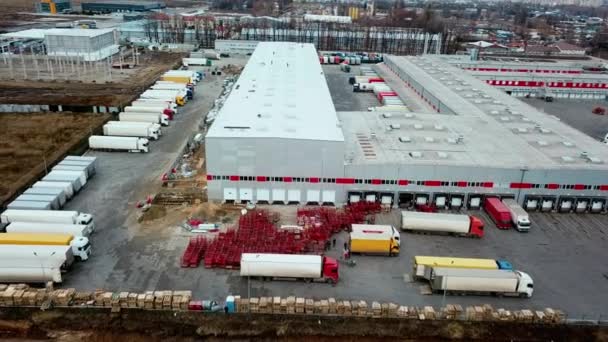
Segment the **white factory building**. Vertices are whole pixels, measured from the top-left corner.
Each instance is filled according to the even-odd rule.
[[[209,198],[222,201],[284,203],[332,203],[338,205],[351,201],[371,200],[400,206],[433,202],[441,206],[479,206],[485,196],[513,197],[529,209],[595,211],[603,211],[608,194],[608,147],[476,78],[442,60],[425,57],[385,57],[385,64],[376,68],[394,90],[407,89],[425,109],[418,112],[336,112],[314,47],[309,44],[285,43],[260,43],[208,133],[206,144]]]

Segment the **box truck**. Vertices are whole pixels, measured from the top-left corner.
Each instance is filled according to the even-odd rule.
[[[13,233],[48,233],[69,234],[78,237],[89,237],[93,231],[92,227],[85,225],[81,225],[57,223],[37,222],[11,222],[6,228],[6,232]]]
[[[531,224],[528,213],[513,199],[503,199],[502,201],[510,212],[511,218],[511,222],[516,229],[520,232],[529,232]]]
[[[59,171],[51,171],[45,176],[40,181],[47,182],[56,182],[67,183],[71,184],[73,190],[73,194],[77,193],[81,189],[83,185],[80,179],[80,177],[74,174],[70,175],[56,173]]]
[[[67,271],[72,265],[75,259],[72,250],[71,246],[41,245],[0,245],[0,263],[5,262],[10,262],[11,258],[22,259],[34,259],[40,267],[40,260],[54,259],[59,260],[60,269],[63,271]]]
[[[32,188],[56,188],[60,189],[65,192],[66,197],[68,200],[72,198],[74,194],[74,190],[71,182],[65,182],[43,181],[38,181],[32,185]]]
[[[28,194],[22,194],[15,199],[15,201],[24,201],[45,202],[50,203],[51,207],[51,209],[55,210],[59,210],[61,208],[59,200],[57,196],[55,195]]]
[[[532,296],[533,290],[533,279],[525,272],[510,270],[493,270],[471,269],[434,268],[430,280],[430,287],[433,292],[483,294],[491,294],[501,296],[518,296],[524,298],[528,298]]]
[[[92,214],[64,210],[60,211],[30,210],[5,210],[0,216],[0,222],[4,224],[18,222],[39,222],[54,223],[69,224],[86,225],[92,232],[95,228]]]
[[[8,209],[21,210],[52,210],[50,202],[44,202],[26,201],[22,201],[17,200],[10,202],[7,206]]]
[[[162,108],[167,108],[173,110],[176,115],[178,112],[178,108],[177,104],[173,101],[168,100],[154,99],[138,98],[138,99],[132,102],[130,106],[139,106],[143,107],[156,106],[162,106]]]
[[[104,135],[111,136],[138,137],[148,138],[154,140],[158,140],[159,136],[158,128],[154,128],[152,123],[140,123],[141,125],[132,125],[124,121],[119,122],[119,124],[114,123],[110,124],[105,124],[103,127],[103,131]]]
[[[512,264],[505,260],[473,258],[443,257],[426,256],[414,256],[413,274],[415,279],[429,279],[433,267],[456,268],[479,269],[496,269],[511,270],[513,269]]]
[[[417,231],[433,233],[441,233],[459,235],[463,236],[481,238],[484,233],[484,224],[482,220],[472,215],[435,213],[407,211],[401,211],[402,222],[401,229],[405,231]]]
[[[91,252],[91,246],[87,237],[75,237],[69,234],[34,233],[0,233],[0,245],[45,245],[70,246],[75,257],[81,260],[88,260]]]
[[[162,127],[160,124],[156,123],[141,122],[133,121],[110,121],[105,124],[109,125],[126,126],[145,127],[148,128],[150,131],[155,132],[159,137],[162,136]]]
[[[128,106],[124,108],[124,112],[130,113],[128,112],[149,113],[153,113],[157,114],[161,113],[171,117],[175,114],[173,110],[162,105],[156,105],[150,104],[148,105],[136,105]]]
[[[128,113],[122,112],[119,115],[119,121],[136,122],[144,122],[161,124],[163,126],[169,126],[169,118],[167,115],[158,113],[148,113],[132,112]]]
[[[105,136],[90,136],[89,139],[89,147],[92,149],[106,150],[113,151],[120,151],[137,152],[146,153],[150,150],[148,146],[149,142],[148,139],[135,137],[127,137]]]
[[[484,209],[499,229],[509,229],[511,226],[511,212],[503,202],[499,199],[495,197],[490,197],[485,199],[484,204]]]
[[[49,187],[47,188],[43,187],[40,187],[36,188],[30,188],[24,191],[23,194],[34,195],[51,195],[56,196],[57,199],[60,207],[64,206],[67,200],[67,197],[64,191],[60,188],[53,188]]]
[[[376,254],[392,256],[398,256],[400,251],[400,239],[399,232],[392,226],[386,225],[353,224],[350,234],[350,252],[354,253],[369,254]]]
[[[240,276],[260,277],[276,279],[301,279],[307,281],[319,281],[337,283],[339,278],[337,261],[333,258],[316,255],[269,254],[251,253],[243,253],[241,257],[240,268]]]
[[[38,283],[45,284],[51,281],[55,283],[62,283],[61,264],[61,260],[52,258],[46,259],[37,259],[12,257],[8,259],[0,261],[0,282],[5,283]]]

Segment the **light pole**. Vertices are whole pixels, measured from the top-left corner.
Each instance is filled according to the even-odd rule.
[[[520,181],[516,198],[516,201],[519,202],[519,200],[521,192],[522,185],[526,171],[528,171],[527,167],[524,166],[524,167],[520,169],[521,173],[521,176]]]

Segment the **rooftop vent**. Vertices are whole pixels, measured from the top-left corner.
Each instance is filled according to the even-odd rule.
[[[505,122],[510,121],[510,118],[509,118],[505,116],[501,116],[500,118],[500,122],[501,121]]]
[[[416,158],[421,158],[423,155],[423,153],[418,151],[412,151],[414,152],[409,152],[410,157],[414,158],[418,159]]]
[[[434,126],[435,130],[441,131],[445,129],[445,127],[441,125],[437,125],[439,124],[435,125]]]
[[[494,110],[490,111],[490,114],[493,115],[498,115],[499,113],[499,111],[497,110]]]
[[[448,158],[448,154],[444,152],[438,152],[436,153],[438,158],[441,159],[446,159]]]
[[[406,113],[405,116],[405,118],[414,118],[415,116],[415,115],[410,113]]]
[[[424,140],[425,138],[425,142],[430,143],[436,142],[434,141],[436,140],[432,137],[425,137]]]
[[[419,130],[421,130],[425,127],[421,124],[414,124],[414,129]]]
[[[411,137],[405,136],[401,137],[399,137],[399,141],[402,143],[408,143],[412,142],[412,141]]]
[[[550,129],[542,128],[540,128],[540,132],[544,134],[548,134],[552,132]]]
[[[516,131],[519,133],[527,133],[528,131],[528,129],[524,127],[520,127],[516,128]]]
[[[549,145],[547,141],[542,140],[538,140],[537,143],[540,146],[547,146]]]
[[[395,130],[400,129],[401,127],[401,125],[399,124],[390,124],[389,128]]]
[[[494,104],[502,104],[502,102],[498,100],[495,100],[491,102]],[[491,97],[487,95],[483,95],[485,96],[484,97],[489,98]]]
[[[483,103],[484,101],[480,99],[476,99],[475,101],[474,99],[474,103],[479,104]]]
[[[458,144],[459,143],[463,143],[464,139],[464,136],[463,135],[459,135],[457,139]]]
[[[458,143],[457,139],[453,138],[447,138],[446,141],[451,144],[456,144]]]
[[[387,118],[391,118],[392,116],[392,114],[388,113],[384,113],[383,112],[382,117]]]
[[[531,120],[530,119],[526,117],[522,117],[521,120],[525,122],[530,122]]]
[[[572,142],[566,141],[562,141],[562,144],[567,147],[574,147],[574,144]]]
[[[479,90],[480,89],[474,88],[472,88],[472,91],[478,92]]]
[[[465,94],[464,97],[467,98],[471,98],[474,96],[471,94]]]
[[[588,161],[595,164],[599,164],[603,163],[602,160],[596,157],[590,157],[589,156]]]

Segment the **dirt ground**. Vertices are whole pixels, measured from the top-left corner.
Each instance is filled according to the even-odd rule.
[[[120,70],[113,69],[114,76],[111,82],[103,79],[90,78],[90,82],[84,83],[76,78],[66,80],[62,75],[56,74],[56,80],[42,81],[31,79],[0,80],[0,103],[15,104],[37,104],[60,105],[89,106],[99,105],[112,106],[123,106],[129,102],[157,79],[162,73],[179,65],[184,54],[175,53],[157,52],[146,51],[140,55],[140,66],[130,70],[124,70],[122,76]],[[19,70],[19,66],[15,64],[15,70]],[[30,70],[32,77],[36,72]],[[20,73],[15,71],[15,78]],[[95,82],[98,80],[103,83]]]
[[[45,163],[49,165],[53,164],[56,160],[81,143],[83,139],[109,119],[109,115],[95,114],[37,113],[30,114],[26,113],[11,114],[7,113],[0,113],[0,127],[2,127],[2,139],[0,139],[0,188],[0,207],[21,188],[31,182],[37,176],[44,172]]]

